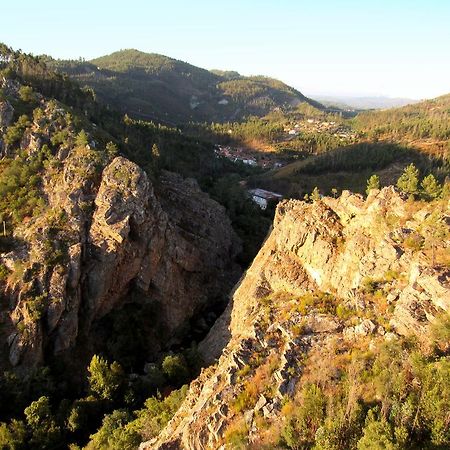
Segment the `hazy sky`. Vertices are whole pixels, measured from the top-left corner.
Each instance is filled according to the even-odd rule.
[[[240,0],[204,1],[84,0],[23,0],[2,2],[0,13],[0,40],[13,48],[36,54],[46,53],[59,58],[97,57],[120,49],[131,48],[164,54],[206,68],[236,70],[243,74],[263,74],[278,78],[308,94],[339,94],[404,96],[414,98],[428,98],[450,92],[450,0]]]

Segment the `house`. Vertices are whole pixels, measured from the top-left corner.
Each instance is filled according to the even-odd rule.
[[[294,129],[290,129],[292,130],[289,130],[288,134],[291,135],[296,135],[297,133],[298,132]]]
[[[258,204],[258,205],[263,211],[267,208],[269,201],[278,201],[282,199],[282,195],[273,192],[258,188],[252,189],[248,191],[251,196],[253,201]]]

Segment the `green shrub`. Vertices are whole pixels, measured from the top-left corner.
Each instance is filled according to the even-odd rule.
[[[25,130],[30,124],[29,118],[25,115],[21,115],[16,123],[7,128],[6,132],[3,136],[3,140],[5,144],[9,147],[13,147],[17,145],[21,140]]]
[[[0,265],[0,281],[6,281],[10,273],[9,269],[2,263]]]
[[[121,366],[116,362],[110,364],[103,358],[95,354],[92,358],[88,368],[89,376],[89,384],[91,391],[101,399],[112,401],[116,396],[124,381],[124,375]]]
[[[183,355],[167,355],[164,359],[162,363],[162,369],[163,373],[167,376],[168,380],[176,385],[182,384],[182,383],[187,381],[189,377],[189,370],[187,366],[186,361]]]
[[[179,408],[187,393],[188,388],[187,384],[181,388],[172,392],[170,395],[163,399],[160,396],[148,398],[145,403],[145,408],[137,412],[138,418],[136,421],[135,425],[142,435],[147,439],[156,436],[167,424]]]
[[[26,302],[27,311],[28,311],[29,318],[32,322],[36,322],[40,320],[44,313],[47,305],[48,297],[47,295],[41,295],[35,297],[31,299]]]
[[[35,101],[36,100],[36,96],[31,86],[21,86],[19,89],[19,97],[23,102],[30,103]]]
[[[101,450],[105,449],[112,450],[133,450],[137,448],[142,439],[142,438],[138,431],[127,425],[133,420],[133,416],[128,412],[124,410],[117,410],[105,416],[102,422],[102,425],[96,433],[90,436],[91,440],[85,450]]]

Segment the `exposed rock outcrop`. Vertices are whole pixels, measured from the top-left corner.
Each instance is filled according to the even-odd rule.
[[[238,417],[244,417],[250,443],[259,431],[253,418],[259,415],[270,421],[280,414],[282,398],[292,395],[303,370],[303,360],[311,349],[326,348],[330,341],[390,340],[401,334],[416,334],[419,339],[427,341],[429,324],[444,311],[450,311],[449,269],[432,263],[423,224],[432,211],[429,206],[410,204],[392,186],[379,191],[372,191],[367,199],[345,192],[338,199],[326,198],[313,203],[291,200],[280,203],[275,216],[273,230],[234,293],[230,306],[199,348],[205,353],[225,342],[226,346],[216,364],[205,370],[191,385],[187,398],[178,412],[159,436],[141,445],[140,449],[213,449],[222,447],[227,428]],[[423,250],[409,246],[407,241],[397,239],[402,230],[411,233],[421,233],[424,240]],[[265,380],[270,396],[245,385],[246,373],[253,373],[260,383]],[[235,400],[249,388],[253,396],[250,402],[246,396],[239,404]],[[438,243],[441,248],[448,251],[450,244],[445,238]],[[448,205],[442,205],[442,215],[449,215]],[[353,319],[348,319],[347,311],[352,311]]]
[[[47,179],[45,187],[50,208],[47,214],[16,232],[24,235],[28,244],[22,250],[22,259],[29,258],[31,265],[36,267],[30,280],[25,276],[9,284],[9,295],[14,305],[8,324],[9,361],[11,365],[24,370],[43,363],[44,354],[61,354],[72,350],[83,335],[83,346],[91,338],[91,327],[112,310],[133,301],[132,292],[140,292],[139,301],[150,301],[158,306],[158,315],[154,319],[154,326],[164,331],[155,345],[156,350],[165,343],[198,311],[221,301],[239,277],[239,267],[233,262],[240,245],[223,208],[201,191],[196,182],[168,173],[162,175],[157,196],[145,172],[135,164],[122,157],[116,157],[98,177],[95,161],[86,160],[86,150],[75,149],[68,152],[62,160],[63,166],[60,176]],[[45,262],[46,241],[51,240],[51,231],[56,220],[64,220],[64,261],[53,264]],[[39,317],[29,318],[29,295],[32,291],[34,300],[38,291],[45,295]],[[20,322],[26,329],[19,333],[15,330]],[[18,259],[14,252],[3,261]],[[56,240],[53,252],[59,245]]]
[[[6,101],[0,101],[0,128],[8,127],[11,124],[14,112],[13,108],[9,102],[5,100]]]

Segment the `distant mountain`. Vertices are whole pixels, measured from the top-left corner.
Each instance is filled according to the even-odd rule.
[[[116,52],[90,61],[76,60],[65,61],[48,58],[46,63],[60,72],[64,72],[83,85],[91,87],[102,101],[136,118],[155,120],[171,124],[184,123],[190,121],[224,121],[241,119],[251,115],[262,116],[277,108],[288,109],[305,102],[316,107],[323,107],[318,103],[308,98],[295,89],[277,80],[262,76],[245,77],[234,71],[209,71],[178,60],[157,54],[149,54],[131,49]]]
[[[337,107],[346,110],[357,110],[380,109],[385,109],[399,107],[419,102],[419,100],[406,98],[394,98],[379,96],[351,97],[353,96],[327,96],[315,95],[314,98],[315,99],[328,107]]]

